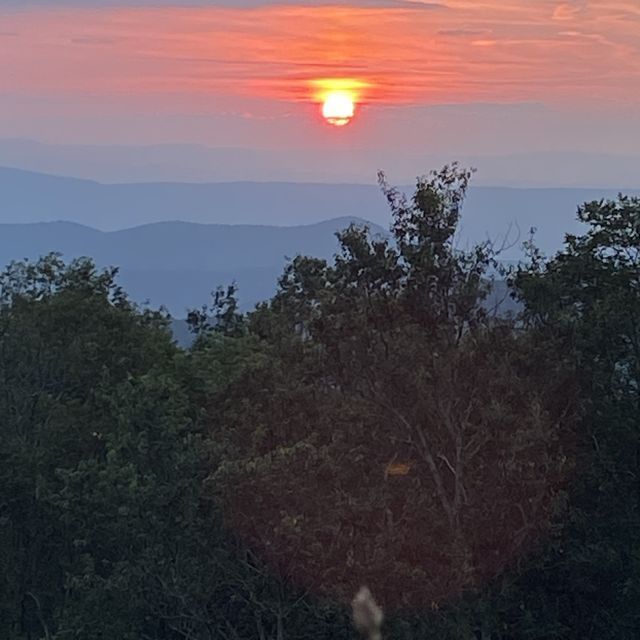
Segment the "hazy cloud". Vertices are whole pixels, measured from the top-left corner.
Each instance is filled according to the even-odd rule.
[[[554,20],[572,20],[577,18],[587,10],[587,2],[583,1],[576,1],[574,2],[565,2],[557,5],[554,10],[552,16]]]
[[[6,135],[45,136],[108,140],[118,131],[120,138],[208,140],[215,145],[279,145],[285,138],[306,140],[317,134],[316,144],[370,144],[373,133],[381,147],[418,145],[431,150],[437,143],[453,153],[452,139],[488,149],[502,138],[515,145],[564,145],[567,140],[590,140],[604,149],[619,131],[618,146],[638,144],[615,115],[621,108],[636,114],[640,103],[640,6],[636,0],[592,0],[585,2],[546,0],[447,0],[440,3],[399,2],[285,3],[202,3],[152,0],[84,0],[73,7],[42,0],[0,0],[0,88],[0,129]],[[360,82],[360,119],[339,135],[316,126],[320,119],[315,82],[331,77]],[[515,108],[526,103],[538,103],[568,114],[552,122]],[[504,105],[504,117],[489,116],[478,104]],[[451,117],[441,119],[435,105],[444,105]],[[452,105],[476,105],[471,113]]]
[[[310,7],[316,7],[330,4],[335,6],[380,7],[396,7],[415,2],[412,0],[329,0],[325,1],[311,0],[258,0],[0,0],[0,11],[4,9],[65,8],[131,8],[176,7],[180,8],[205,7],[222,7],[236,9],[262,7],[278,5],[290,5]],[[419,3],[425,8],[441,9],[446,7],[446,2],[428,1]]]
[[[476,29],[452,28],[454,29],[441,29],[437,31],[437,35],[448,37],[476,37],[490,34],[492,30]]]
[[[448,0],[444,5],[407,2],[382,7],[349,3],[327,6],[301,2],[239,8],[235,6],[179,7],[177,0],[164,7],[121,7],[121,0],[102,0],[101,4],[118,4],[111,8],[61,8],[43,0],[28,0],[40,3],[40,8],[4,14],[3,23],[7,31],[21,34],[0,47],[0,75],[6,92],[64,93],[114,96],[176,95],[183,103],[193,96],[239,95],[294,102],[313,100],[312,82],[320,77],[350,77],[362,82],[364,102],[393,105],[462,102],[543,100],[550,103],[601,97],[624,102],[637,101],[640,83],[640,23],[626,17],[625,3],[612,0],[557,3],[547,0]],[[575,16],[570,29],[557,29],[558,16]],[[581,38],[568,36],[567,32],[586,35]],[[584,37],[590,37],[589,48],[584,47]]]

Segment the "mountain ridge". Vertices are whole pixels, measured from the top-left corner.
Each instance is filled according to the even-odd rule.
[[[466,166],[477,167],[476,184],[487,186],[543,187],[548,186],[581,188],[599,183],[598,188],[639,189],[637,169],[640,155],[634,152],[603,153],[599,151],[538,150],[529,152],[505,151],[477,155],[459,152],[422,152],[417,150],[400,153],[386,147],[353,147],[341,150],[338,158],[330,149],[286,148],[280,150],[225,146],[219,147],[199,143],[81,144],[48,143],[24,138],[0,138],[0,165],[63,175],[73,175],[106,183],[149,183],[176,182],[197,183],[224,182],[249,179],[257,181],[290,181],[314,183],[373,183],[378,169],[387,169],[397,183],[413,182],[415,175],[457,160]]]
[[[300,254],[329,259],[339,250],[339,244],[335,234],[352,223],[368,225],[373,234],[386,234],[383,228],[359,218],[343,217],[312,224],[283,227],[263,225],[225,225],[167,221],[112,231],[101,231],[88,226],[66,221],[53,222],[0,224],[0,266],[15,260],[28,259],[33,260],[52,252],[61,253],[66,260],[87,256],[92,258],[99,267],[117,266],[121,272],[119,280],[136,303],[167,307],[175,316],[184,317],[186,310],[207,303],[212,289],[235,282],[238,286],[242,308],[247,309],[274,294],[278,278],[288,260]]]
[[[0,167],[0,263],[39,256],[56,250],[68,258],[91,256],[99,266],[118,266],[121,270],[121,282],[137,302],[149,299],[153,306],[166,305],[175,315],[182,316],[185,309],[203,304],[215,286],[237,281],[243,309],[271,296],[287,259],[301,254],[330,259],[339,248],[335,233],[353,222],[369,225],[374,233],[385,234],[391,219],[387,202],[377,186],[286,183],[133,184],[112,185]],[[462,215],[456,247],[463,249],[488,240],[506,248],[501,257],[506,262],[522,258],[521,244],[531,228],[539,229],[534,240],[544,253],[553,253],[561,247],[565,233],[579,233],[582,227],[575,215],[577,207],[583,201],[617,196],[618,190],[535,189],[471,187]]]
[[[235,226],[239,224],[283,228],[316,224],[336,219],[364,219],[387,229],[390,222],[388,203],[376,185],[268,182],[107,184],[64,176],[60,177],[11,168],[0,168],[0,223],[69,221],[104,231],[111,231],[134,228],[147,224],[170,221]],[[581,202],[604,198],[615,198],[621,189],[478,187],[471,186],[463,210],[460,237],[463,246],[481,242],[489,238],[500,245],[508,235],[509,259],[516,259],[522,255],[520,247],[530,228],[538,229],[536,240],[544,252],[553,252],[561,246],[565,233],[579,233],[581,226],[576,220],[576,209]],[[628,190],[629,195],[640,195],[640,190]],[[413,187],[404,187],[408,194]]]

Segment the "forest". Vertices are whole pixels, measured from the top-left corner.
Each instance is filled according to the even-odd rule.
[[[135,305],[118,284],[117,269],[98,269],[90,258],[66,262],[58,254],[8,265],[0,277],[0,636],[9,640],[338,640],[356,637],[349,604],[361,585],[369,588],[385,612],[383,637],[388,640],[634,640],[640,637],[640,199],[625,196],[578,206],[583,233],[568,236],[556,256],[543,256],[535,247],[535,232],[525,244],[527,258],[515,267],[500,262],[501,247],[489,242],[461,249],[456,240],[471,172],[454,164],[418,179],[410,197],[379,180],[390,211],[390,237],[378,237],[356,224],[339,233],[340,250],[332,261],[301,255],[292,259],[280,277],[276,294],[247,313],[239,311],[234,284],[216,290],[210,302],[189,314],[194,346],[183,350],[172,339],[169,314]],[[517,311],[507,313],[487,302],[494,282],[506,282]]]

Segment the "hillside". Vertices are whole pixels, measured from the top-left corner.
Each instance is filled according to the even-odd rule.
[[[207,302],[210,292],[217,286],[236,282],[240,288],[240,301],[245,308],[268,297],[274,291],[277,279],[288,258],[301,254],[330,258],[338,248],[335,233],[353,222],[365,223],[356,218],[339,218],[315,224],[287,227],[247,225],[208,225],[178,222],[159,223],[110,232],[106,232],[74,223],[64,222],[0,225],[0,265],[16,259],[36,258],[52,251],[60,252],[68,259],[81,256],[90,256],[101,266],[115,265],[121,268],[120,281],[135,300],[142,303],[148,301],[155,306],[164,305],[176,316],[183,317],[185,310]],[[370,225],[374,233],[385,233],[383,229],[375,225]]]

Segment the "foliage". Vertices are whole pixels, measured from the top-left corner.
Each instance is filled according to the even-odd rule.
[[[199,510],[211,508],[197,487],[208,471],[208,456],[192,406],[178,374],[181,357],[171,342],[164,316],[135,309],[114,282],[115,271],[99,271],[86,259],[66,265],[55,255],[34,264],[13,263],[1,278],[0,347],[2,351],[0,409],[2,420],[0,503],[3,511],[1,534],[3,544],[0,628],[4,637],[38,634],[58,638],[142,637],[152,613],[159,614],[169,598],[179,598],[199,586],[209,599],[209,580],[196,581],[207,555],[195,562],[194,549],[207,551],[216,531],[214,524],[205,535]],[[158,614],[158,625],[169,624]]]
[[[621,196],[617,201],[597,201],[580,207],[578,217],[587,227],[583,236],[567,236],[564,250],[548,262],[534,251],[530,265],[516,274],[515,283],[524,302],[528,321],[547,335],[552,332],[561,336],[573,358],[579,381],[582,419],[575,455],[577,471],[572,493],[571,508],[563,541],[548,564],[561,579],[562,594],[555,585],[546,584],[557,599],[565,625],[576,637],[637,638],[640,631],[640,613],[638,609],[640,502],[640,199]]]
[[[631,639],[640,636],[640,430],[640,200],[629,198],[586,204],[578,210],[586,232],[568,237],[561,253],[547,260],[530,245],[531,260],[513,273],[510,286],[525,310],[520,317],[496,316],[486,305],[500,253],[487,243],[462,252],[456,246],[456,233],[471,173],[454,165],[420,179],[411,198],[380,181],[392,215],[391,238],[373,237],[366,228],[353,226],[339,234],[341,250],[331,263],[299,255],[285,268],[275,296],[245,316],[238,311],[234,286],[216,291],[212,305],[191,313],[190,324],[198,338],[188,353],[172,343],[167,316],[135,307],[116,283],[117,270],[100,270],[87,258],[66,265],[58,255],[10,265],[0,277],[0,637],[17,639],[255,640],[349,638],[348,604],[364,582],[385,608],[384,637],[462,640]]]
[[[410,202],[381,181],[392,210],[393,241],[370,237],[367,230],[353,226],[338,236],[343,249],[332,265],[312,258],[297,257],[285,271],[275,297],[248,317],[244,343],[260,340],[263,360],[249,359],[243,375],[225,386],[220,395],[230,400],[231,407],[216,401],[212,419],[233,425],[224,461],[215,477],[219,487],[233,487],[221,496],[228,526],[284,580],[319,595],[347,603],[360,584],[368,584],[387,610],[436,610],[466,593],[477,592],[545,539],[563,506],[562,484],[568,471],[563,438],[572,429],[573,405],[569,372],[548,344],[539,346],[511,320],[491,317],[484,304],[495,254],[488,244],[463,253],[454,249],[455,234],[469,175],[454,166],[420,181]],[[252,398],[244,406],[237,398]]]

